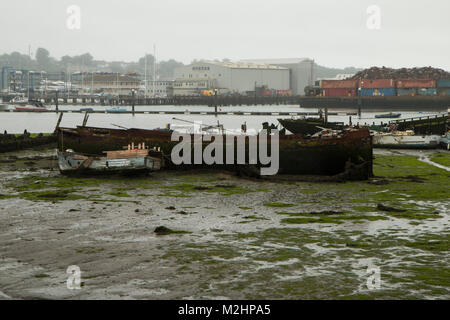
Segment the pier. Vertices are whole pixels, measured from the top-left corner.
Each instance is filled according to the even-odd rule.
[[[304,108],[349,108],[360,110],[378,108],[386,110],[396,110],[415,109],[420,108],[424,110],[431,109],[442,109],[450,107],[450,96],[400,96],[378,97],[327,97],[305,96],[197,96],[149,97],[125,95],[116,97],[89,95],[54,95],[31,94],[29,99],[42,101],[44,104],[51,105],[102,106],[156,106],[161,105],[188,106],[199,105],[215,107],[240,106],[275,105],[298,105]],[[14,96],[4,93],[0,95],[4,104],[10,102]]]

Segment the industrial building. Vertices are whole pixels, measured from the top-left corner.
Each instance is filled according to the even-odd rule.
[[[314,60],[306,58],[282,58],[280,59],[255,59],[243,60],[244,62],[251,63],[255,63],[266,64],[286,68],[289,70],[290,76],[290,89],[294,95],[305,95],[305,87],[314,85],[315,80],[316,80],[314,72]]]
[[[249,92],[255,92],[255,88],[262,87],[275,90],[289,90],[290,86],[289,77],[289,69],[284,67],[245,62],[229,62],[201,61],[182,67],[175,69],[174,95],[196,95],[200,94],[202,90],[218,89],[219,92],[233,94],[245,94]]]
[[[156,80],[158,81],[146,80],[148,81],[142,80],[141,83],[140,87],[139,94],[142,95],[149,97],[163,97],[172,96],[173,94],[174,80]]]

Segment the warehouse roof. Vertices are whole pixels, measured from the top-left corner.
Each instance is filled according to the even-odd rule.
[[[277,65],[284,64],[295,64],[303,62],[308,62],[312,61],[311,59],[307,58],[278,58],[272,59],[268,58],[270,59],[246,59],[241,61],[245,62],[258,63],[269,64],[273,64]]]
[[[243,62],[230,62],[208,61],[201,61],[200,63],[214,64],[215,65],[236,69],[273,69],[284,70],[288,68],[259,63]]]
[[[137,78],[126,75],[108,74],[94,74],[94,81],[101,82],[101,81],[106,82],[117,82],[115,81],[124,82],[139,82],[139,80]]]

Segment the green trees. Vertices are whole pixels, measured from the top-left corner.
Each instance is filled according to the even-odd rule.
[[[144,75],[145,71],[146,59],[147,56],[147,71],[148,79],[152,79],[153,75],[154,61],[154,56],[150,54],[142,57],[135,62],[130,62],[114,61],[110,62],[98,60],[94,60],[94,57],[89,53],[73,56],[65,55],[59,60],[52,57],[47,49],[43,48],[37,48],[34,60],[28,55],[15,52],[0,55],[0,68],[6,66],[17,69],[24,69],[28,70],[52,72],[68,71],[83,71],[88,72],[93,71],[114,72],[125,73],[132,72]],[[183,63],[171,59],[167,61],[159,61],[156,66],[158,75],[160,79],[172,79],[176,67],[183,66]]]

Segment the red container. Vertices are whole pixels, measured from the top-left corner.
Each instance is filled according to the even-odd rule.
[[[356,89],[342,88],[330,88],[326,89],[323,89],[323,96],[328,97],[348,97],[348,96],[352,97],[356,96]]]
[[[360,80],[359,84],[360,88],[369,89],[377,89],[394,88],[395,86],[395,81],[392,79],[374,79],[376,80],[362,79],[364,80]]]
[[[321,83],[321,88],[326,89],[331,89],[344,88],[348,89],[348,88],[352,89],[357,87],[359,81],[355,80],[322,80]]]
[[[276,95],[283,96],[290,96],[292,95],[292,91],[290,90],[277,90],[276,93]]]
[[[272,91],[270,90],[267,90],[263,91],[263,96],[272,96]]]
[[[431,79],[419,79],[415,80],[411,79],[404,79],[402,80],[397,80],[397,88],[436,88],[436,81]]]

